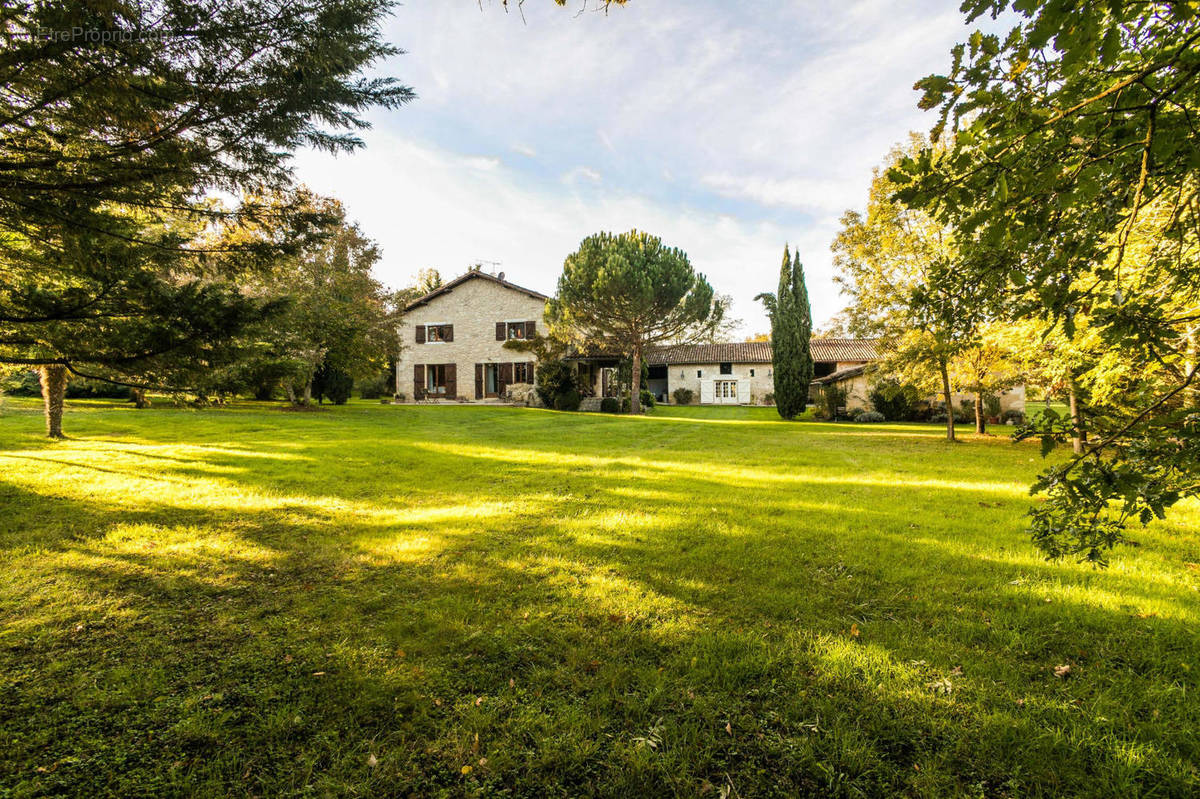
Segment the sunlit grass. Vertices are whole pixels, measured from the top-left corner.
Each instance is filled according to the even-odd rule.
[[[357,402],[319,414],[292,414],[250,403],[203,411],[76,402],[67,418],[68,441],[46,442],[34,402],[8,400],[0,415],[0,795],[607,795],[868,796],[1194,795],[1200,788],[1200,703],[1195,698],[1200,640],[1200,508],[1189,502],[1115,555],[1108,570],[1042,560],[1022,532],[1029,480],[1043,465],[1035,448],[994,436],[947,444],[935,426],[782,423],[769,408],[660,408],[644,419],[479,407],[397,407]]]

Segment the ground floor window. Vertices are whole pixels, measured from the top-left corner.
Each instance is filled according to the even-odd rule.
[[[426,392],[433,394],[445,394],[447,386],[446,373],[446,367],[442,364],[431,365],[426,366]]]
[[[718,380],[714,382],[714,395],[716,399],[737,399],[737,380]]]
[[[514,363],[513,368],[513,383],[527,383],[531,382],[531,371],[528,363]]]
[[[484,388],[485,396],[495,396],[498,394],[499,372],[499,368],[498,364],[484,364]]]

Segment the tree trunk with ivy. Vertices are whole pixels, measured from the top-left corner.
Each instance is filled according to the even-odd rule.
[[[986,431],[986,423],[984,407],[983,392],[976,392],[974,403],[974,407],[976,427],[975,433],[983,435]]]
[[[44,403],[47,433],[50,438],[61,439],[65,437],[62,430],[62,421],[68,373],[66,367],[60,364],[50,364],[39,367],[40,384]]]

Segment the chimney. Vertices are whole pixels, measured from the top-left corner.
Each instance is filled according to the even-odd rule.
[[[501,271],[497,274],[498,279],[503,280],[505,279],[505,272]]]

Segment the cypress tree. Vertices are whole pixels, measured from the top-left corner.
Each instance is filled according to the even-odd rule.
[[[766,306],[771,323],[774,392],[776,407],[782,418],[789,420],[804,412],[808,399],[809,389],[814,373],[810,342],[812,329],[811,310],[801,262],[797,252],[793,258],[789,247],[785,245],[777,294],[764,293],[756,297]]]

